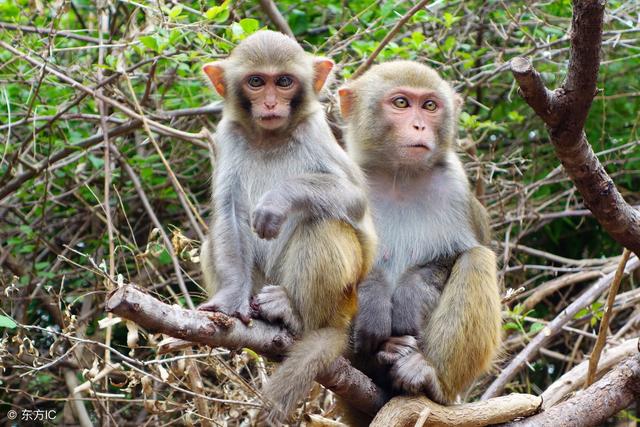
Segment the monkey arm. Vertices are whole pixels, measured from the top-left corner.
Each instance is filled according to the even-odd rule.
[[[449,276],[455,257],[432,261],[421,267],[410,269],[399,279],[392,296],[392,335],[397,336],[410,335],[419,337],[428,323],[432,313],[438,303],[442,291]]]
[[[338,176],[325,173],[313,173],[299,176],[285,182],[268,192],[263,198],[271,203],[283,205],[294,211],[302,212],[313,218],[333,218],[355,223],[361,220],[366,210],[367,202],[365,192],[343,176]]]
[[[219,311],[229,315],[236,316],[246,323],[250,321],[250,300],[252,288],[251,273],[252,257],[248,240],[251,232],[248,228],[248,216],[247,209],[238,203],[234,195],[235,185],[221,186],[215,197],[215,220],[211,231],[212,241],[216,243],[210,256],[213,256],[216,274],[217,291],[209,301],[199,307],[200,310],[209,311]]]
[[[391,318],[392,309],[391,302],[391,295],[392,291],[390,283],[384,276],[383,272],[379,269],[374,268],[363,282],[358,286],[358,310],[354,322],[353,332],[354,352],[357,354],[369,355],[374,354],[382,342],[389,338],[391,334],[392,321]]]
[[[456,261],[437,305],[425,330],[421,348],[426,360],[436,371],[446,402],[454,401],[458,393],[467,388],[478,375],[488,370],[499,347],[501,330],[500,296],[496,275],[496,255],[489,249],[483,246],[477,246],[462,253]]]

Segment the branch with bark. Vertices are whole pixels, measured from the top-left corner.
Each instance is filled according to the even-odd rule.
[[[590,209],[603,228],[619,243],[636,254],[640,254],[640,212],[625,201],[595,154],[584,133],[584,126],[593,99],[597,92],[596,86],[600,61],[600,53],[605,0],[573,0],[572,28],[570,34],[570,55],[566,81],[561,87],[553,91],[547,89],[540,75],[526,58],[518,57],[511,60],[511,70],[520,88],[521,95],[548,127],[551,142],[566,172],[582,196],[586,207]]]
[[[285,329],[255,319],[248,327],[237,319],[222,314],[190,310],[164,303],[131,284],[115,289],[106,302],[107,311],[136,323],[149,331],[162,333],[180,339],[163,348],[162,352],[179,350],[194,343],[232,349],[249,348],[264,356],[274,359],[282,359],[293,342],[293,338]],[[530,395],[511,395],[480,402],[444,407],[424,398],[395,398],[385,407],[389,398],[386,393],[364,374],[352,366],[347,359],[340,357],[317,378],[318,382],[344,399],[354,407],[373,416],[385,406],[382,415],[396,412],[395,408],[407,401],[412,403],[396,415],[402,419],[416,417],[412,408],[419,408],[417,415],[424,414],[425,408],[429,408],[430,422],[441,422],[451,426],[463,418],[473,426],[497,423],[533,414],[541,407],[542,398]]]

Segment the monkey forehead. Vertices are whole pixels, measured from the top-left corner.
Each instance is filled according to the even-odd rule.
[[[237,65],[243,65],[249,68],[253,71],[258,71],[266,73],[270,73],[298,71],[311,66],[310,58],[302,48],[296,41],[281,33],[267,30],[263,30],[250,35],[232,50],[229,60]]]
[[[434,91],[443,92],[448,95],[453,93],[451,86],[444,80],[439,75],[435,70],[426,65],[411,61],[392,61],[379,64],[373,67],[354,82],[355,88],[377,88],[382,92],[386,92],[392,88],[401,86],[422,89],[429,89]]]

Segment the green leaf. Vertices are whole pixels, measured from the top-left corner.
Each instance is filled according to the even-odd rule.
[[[183,9],[183,6],[181,5],[177,5],[170,9],[170,10],[168,14],[169,18],[174,19],[176,19],[181,13]]]
[[[0,328],[4,328],[13,329],[17,327],[17,325],[13,319],[7,316],[4,316],[0,315]]]
[[[239,24],[247,35],[251,34],[255,32],[259,29],[260,25],[259,21],[255,19],[250,18],[240,19]]]
[[[531,325],[529,329],[529,333],[533,334],[538,332],[544,328],[544,324],[536,322]]]
[[[152,36],[143,36],[139,38],[139,39],[142,44],[148,48],[156,52],[158,52],[158,43],[156,39]]]
[[[229,15],[228,5],[230,0],[227,0],[218,6],[214,6],[209,9],[205,12],[205,17],[210,20],[213,20],[218,23],[223,23],[228,19]]]
[[[508,322],[504,324],[503,328],[506,330],[519,330],[521,329],[519,325],[517,323],[513,322]]]

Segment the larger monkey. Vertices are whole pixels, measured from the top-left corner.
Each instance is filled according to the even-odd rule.
[[[360,170],[334,140],[317,96],[333,66],[333,61],[308,54],[293,40],[277,32],[260,31],[243,40],[225,60],[204,65],[203,70],[225,101],[223,115],[216,131],[217,165],[213,182],[213,223],[207,240],[203,245],[201,260],[206,284],[215,294],[201,309],[226,313],[248,321],[251,312],[250,299],[257,292],[254,302],[269,320],[281,320],[301,337],[266,385],[265,395],[273,404],[266,418],[269,423],[281,422],[310,389],[317,373],[345,351],[349,324],[357,308],[357,285],[368,272],[373,260],[375,238]]]
[[[501,331],[500,297],[496,276],[496,261],[494,253],[488,247],[489,229],[485,210],[470,192],[467,178],[453,145],[456,137],[458,98],[450,86],[430,67],[407,61],[395,61],[376,66],[339,90],[341,111],[347,123],[346,138],[348,151],[365,172],[369,189],[373,215],[380,242],[372,272],[359,288],[359,312],[355,321],[355,351],[358,359],[372,357],[378,349],[378,359],[389,365],[392,385],[400,392],[423,393],[438,403],[449,404],[478,376],[489,368],[499,346]]]

